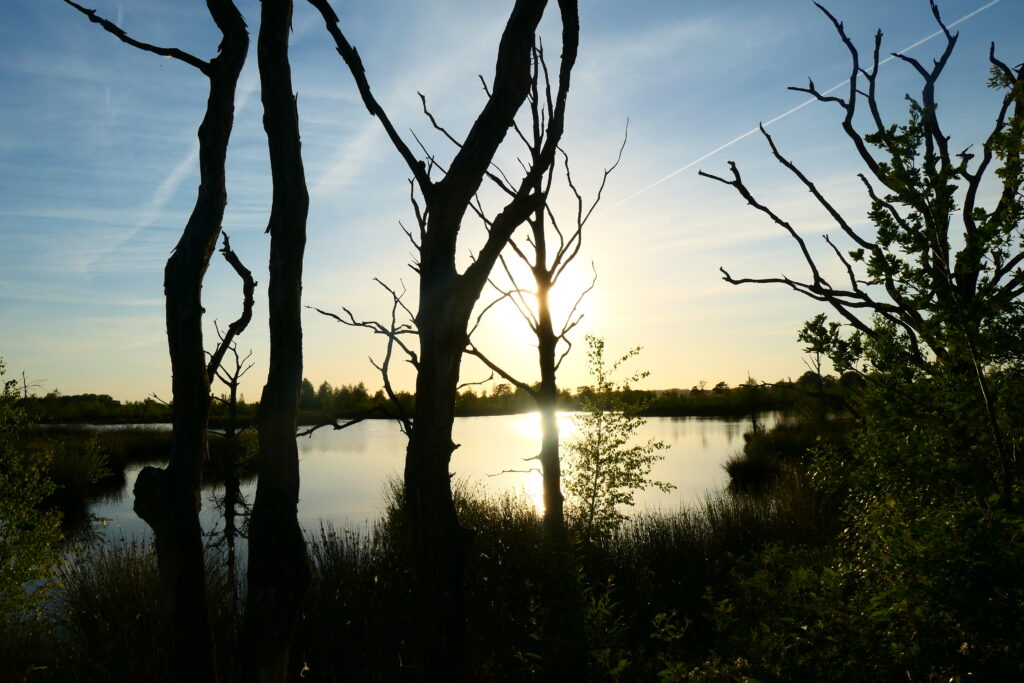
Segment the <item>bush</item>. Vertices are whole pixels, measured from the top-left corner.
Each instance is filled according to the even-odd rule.
[[[26,424],[24,413],[17,405],[17,394],[14,381],[3,381],[5,364],[0,359],[0,622],[15,623],[30,617],[25,613],[37,613],[52,587],[50,583],[62,539],[59,513],[40,509],[45,498],[53,493],[56,485],[46,476],[50,455],[44,452],[29,452],[17,447]]]

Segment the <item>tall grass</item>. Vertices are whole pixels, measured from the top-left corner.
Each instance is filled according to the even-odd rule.
[[[382,526],[378,523],[375,527],[355,530],[338,530],[329,525],[323,526],[307,540],[314,574],[302,613],[294,656],[302,661],[305,680],[315,681],[356,680],[364,681],[395,680],[407,660],[406,647],[410,631],[411,577],[388,535],[381,532]]]
[[[769,544],[814,544],[828,537],[834,527],[821,500],[798,477],[785,475],[766,496],[711,495],[697,508],[631,517],[613,534],[596,542],[576,543],[576,589],[586,611],[588,627],[578,636],[591,656],[591,671],[581,673],[581,680],[648,680],[656,676],[662,643],[655,635],[655,621],[674,613],[691,624],[684,647],[699,662],[714,634],[706,620],[708,593],[727,589],[733,564]],[[303,681],[388,681],[406,677],[413,623],[413,562],[400,485],[392,484],[387,512],[376,524],[355,529],[338,529],[326,524],[307,538],[313,574],[293,648],[295,669]],[[10,667],[45,666],[32,675],[39,680],[112,681],[160,681],[167,655],[164,616],[159,608],[159,577],[151,544],[136,540],[100,543],[68,559],[50,618],[51,635],[23,636],[25,656]],[[527,680],[544,669],[540,587],[546,566],[541,518],[526,497],[507,495],[490,497],[457,485],[455,498],[461,521],[477,533],[466,571],[466,602],[469,622],[468,669],[473,680]],[[239,681],[237,644],[242,605],[235,604],[222,556],[210,554],[207,578],[222,681]]]
[[[9,649],[15,643],[3,642],[5,656],[0,657],[0,680],[35,680],[117,682],[126,681],[162,681],[168,654],[166,620],[159,603],[160,585],[154,548],[148,540],[121,539],[94,543],[68,556],[60,571],[60,584],[43,620],[24,622],[18,649]],[[207,581],[212,625],[218,646],[217,656],[226,681],[238,680],[235,671],[239,610],[232,600],[221,558],[211,554],[207,559]]]

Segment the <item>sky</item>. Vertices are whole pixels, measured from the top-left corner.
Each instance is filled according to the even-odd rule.
[[[849,55],[820,11],[805,0],[582,0],[580,54],[573,77],[563,143],[578,187],[588,199],[618,152],[628,120],[628,144],[584,233],[583,249],[555,302],[564,311],[595,270],[598,276],[559,379],[569,389],[587,383],[584,334],[603,336],[612,355],[634,346],[645,347],[633,367],[651,371],[644,387],[661,388],[794,377],[806,370],[796,331],[822,307],[782,287],[727,285],[717,269],[722,265],[736,276],[806,275],[794,242],[725,186],[697,176],[698,169],[724,175],[734,159],[752,191],[807,237],[825,272],[837,272],[820,235],[837,233],[834,225],[797,180],[775,163],[755,126],[766,121],[782,152],[795,161],[854,224],[870,231],[857,160],[839,127],[840,109],[788,92],[811,77],[821,90],[840,84],[849,76]],[[169,398],[170,377],[163,313],[162,270],[193,206],[198,180],[196,130],[205,108],[208,81],[193,67],[125,46],[59,0],[4,0],[0,12],[0,351],[13,377],[24,373],[37,392],[106,393],[120,399]],[[345,306],[361,319],[386,318],[390,300],[373,278],[408,291],[406,302],[415,310],[413,251],[399,224],[412,224],[407,168],[362,103],[314,8],[297,2],[291,54],[310,200],[303,303],[336,312]],[[458,136],[469,128],[485,99],[477,75],[492,78],[496,45],[512,2],[469,0],[354,0],[334,3],[348,38],[358,48],[376,96],[411,145],[414,132],[439,160],[451,159],[453,149],[423,118],[418,93],[424,94],[435,117]],[[253,322],[238,343],[255,362],[241,389],[249,400],[257,399],[266,375],[266,297],[270,181],[255,55],[259,2],[238,0],[252,33],[252,49],[240,81],[228,165],[228,202],[223,228],[258,282]],[[1021,63],[1024,0],[941,0],[942,17],[959,31],[959,44],[936,91],[941,115],[957,149],[981,142],[993,119],[998,95],[986,88],[989,42],[1009,65]],[[141,41],[214,57],[219,35],[200,0],[94,0],[88,5]],[[884,30],[884,53],[905,50],[922,61],[938,56],[944,44],[939,37],[917,44],[937,30],[926,0],[824,0],[866,54],[876,28]],[[304,317],[305,375],[315,383],[382,385],[369,359],[383,354],[383,339],[307,311]],[[473,338],[482,349],[525,381],[537,380],[529,332],[513,310],[494,308]],[[241,310],[240,283],[217,253],[203,285],[210,347],[213,321],[228,324]],[[879,86],[884,115],[895,123],[905,118],[904,93],[921,90],[911,67],[893,59],[882,67]],[[542,25],[552,69],[558,58],[557,8],[553,2]],[[479,228],[468,221],[459,247],[464,263],[481,244]],[[504,169],[513,173],[520,152],[511,136],[499,155]],[[552,195],[552,207],[570,223],[574,209],[563,188]],[[474,361],[465,362],[463,381],[481,381],[489,375]],[[398,388],[412,388],[412,370],[402,363],[393,376]]]

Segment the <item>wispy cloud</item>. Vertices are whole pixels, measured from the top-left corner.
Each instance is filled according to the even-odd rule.
[[[356,178],[362,176],[364,167],[372,152],[378,153],[381,134],[380,125],[376,119],[367,117],[366,121],[360,126],[357,133],[338,145],[330,156],[326,168],[312,186],[311,196],[320,197],[327,193],[349,184]]]
[[[599,214],[607,213],[625,204],[635,198],[651,190],[683,172],[687,171],[703,161],[734,145],[759,131],[759,127],[754,127],[645,186],[613,204],[602,209]],[[896,59],[898,55],[902,55],[943,34],[943,30],[938,30],[905,47],[879,62],[880,66]],[[817,100],[813,96],[792,108],[759,125],[767,127],[797,112]],[[952,28],[970,19],[1000,2],[1002,0],[992,0],[986,4],[948,24],[946,28]],[[821,95],[828,95],[848,85],[850,81],[846,79],[823,91]]]
[[[145,204],[138,209],[138,221],[129,230],[110,241],[99,250],[86,257],[78,264],[77,271],[86,275],[92,274],[97,264],[135,238],[138,233],[152,225],[159,220],[183,181],[195,172],[198,159],[198,144],[195,145],[171,170],[159,184]]]
[[[112,254],[120,250],[141,232],[164,218],[168,206],[177,194],[183,182],[188,178],[196,176],[199,150],[198,142],[193,142],[190,149],[167,174],[157,186],[145,204],[133,212],[138,217],[131,228],[79,263],[77,270],[82,273],[88,275],[96,272],[101,262],[107,261]],[[259,80],[252,70],[243,74],[238,83],[236,96],[235,119],[240,118],[248,107],[253,95],[259,89]]]

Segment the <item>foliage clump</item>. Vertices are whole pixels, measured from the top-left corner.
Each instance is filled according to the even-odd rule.
[[[53,494],[56,486],[47,474],[47,452],[33,453],[19,448],[19,441],[26,426],[25,415],[19,404],[15,380],[3,380],[6,365],[0,360],[0,467],[0,624],[27,612],[37,610],[49,593],[49,585],[58,557],[58,545],[62,540],[59,512],[39,508],[44,500]]]
[[[588,334],[588,368],[594,382],[581,396],[581,413],[576,419],[577,437],[566,446],[565,490],[570,495],[570,515],[579,525],[584,536],[606,533],[617,528],[625,517],[618,506],[633,506],[635,491],[653,487],[666,491],[676,488],[672,484],[651,479],[650,474],[655,463],[665,457],[658,453],[668,447],[665,443],[652,438],[644,443],[633,443],[636,433],[647,421],[638,415],[644,407],[625,403],[620,394],[629,392],[630,386],[647,376],[648,372],[635,372],[620,383],[612,377],[624,363],[639,354],[640,347],[633,348],[616,360],[609,362],[605,356],[605,343],[603,339]]]

